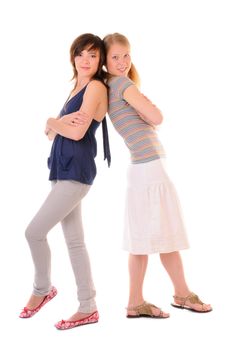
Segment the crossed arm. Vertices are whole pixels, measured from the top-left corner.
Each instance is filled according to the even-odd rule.
[[[135,85],[130,85],[124,92],[123,97],[137,112],[142,119],[148,124],[155,127],[162,123],[163,119],[161,111],[145,96],[141,93]],[[60,119],[60,123],[65,123],[69,127],[78,126],[82,125],[82,128],[87,129],[89,125],[88,122],[89,116],[81,110],[70,114],[65,116]],[[49,118],[52,119],[54,118]]]
[[[53,140],[57,134],[58,134],[75,140],[80,139],[85,135],[82,136],[80,132],[82,130],[74,130],[73,127],[77,127],[79,125],[87,123],[89,124],[90,119],[93,120],[83,111],[80,110],[63,116],[59,118],[50,118],[48,119],[46,124],[45,133],[47,136],[49,140]],[[86,128],[85,132],[87,131],[88,127]]]
[[[96,113],[98,107],[101,102],[103,94],[106,94],[106,89],[103,84],[97,81],[93,81],[88,84],[83,98],[83,102],[79,111],[74,112],[64,116],[60,118],[49,118],[46,125],[45,132],[49,139],[53,139],[56,134],[75,140],[79,140],[83,138],[91,123]],[[81,122],[75,123],[75,120],[79,119],[80,115],[82,120]]]
[[[143,95],[135,85],[131,85],[125,90],[123,94],[123,98],[135,109],[143,120],[147,123],[155,127],[156,126],[162,123],[163,119],[162,113],[161,112],[147,97]]]

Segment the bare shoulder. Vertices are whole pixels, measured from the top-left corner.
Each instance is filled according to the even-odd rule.
[[[100,81],[96,80],[92,80],[88,85],[86,91],[87,92],[97,93],[98,94],[107,93],[107,89],[105,85]]]

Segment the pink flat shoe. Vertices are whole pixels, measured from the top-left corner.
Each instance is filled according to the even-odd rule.
[[[25,306],[23,310],[20,314],[19,317],[22,318],[29,318],[31,317],[39,311],[45,304],[51,300],[57,295],[57,291],[55,287],[52,287],[51,290],[48,295],[45,296],[43,300],[37,307],[33,309],[29,309],[26,307]]]
[[[98,311],[95,311],[95,312],[88,316],[79,320],[75,321],[68,321],[62,320],[55,324],[55,327],[59,330],[65,330],[73,328],[79,326],[94,323],[98,322],[99,318],[99,316]]]

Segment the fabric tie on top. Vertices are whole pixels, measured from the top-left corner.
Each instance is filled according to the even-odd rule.
[[[111,157],[109,141],[108,131],[106,117],[104,117],[103,121],[102,119],[102,124],[103,142],[104,156],[104,160],[107,159],[108,167],[110,167],[111,163]]]
[[[50,170],[49,180],[71,180],[80,182],[88,185],[92,185],[97,172],[95,160],[97,153],[97,144],[95,134],[97,129],[102,122],[93,119],[84,136],[78,141],[67,138],[57,134],[53,142],[52,147],[48,161],[48,166]],[[74,112],[80,110],[83,101],[83,97],[87,84],[84,88],[66,102],[60,113],[60,117]],[[104,157],[108,162],[108,166],[110,166],[111,159],[106,121],[104,117],[102,123],[103,137]]]

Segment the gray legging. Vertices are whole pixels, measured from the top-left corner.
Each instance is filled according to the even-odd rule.
[[[35,268],[34,287],[33,295],[42,296],[48,294],[51,287],[50,271],[51,269],[51,255],[49,246],[47,240],[47,233],[59,222],[61,222],[62,227],[68,249],[71,262],[76,281],[78,298],[80,305],[78,311],[86,313],[92,312],[96,310],[95,296],[96,294],[92,278],[89,257],[86,249],[82,224],[81,209],[81,201],[87,193],[91,186],[80,183],[76,181],[61,180],[52,182],[52,189],[47,198],[38,212],[29,225],[26,230],[26,235],[30,248]]]

